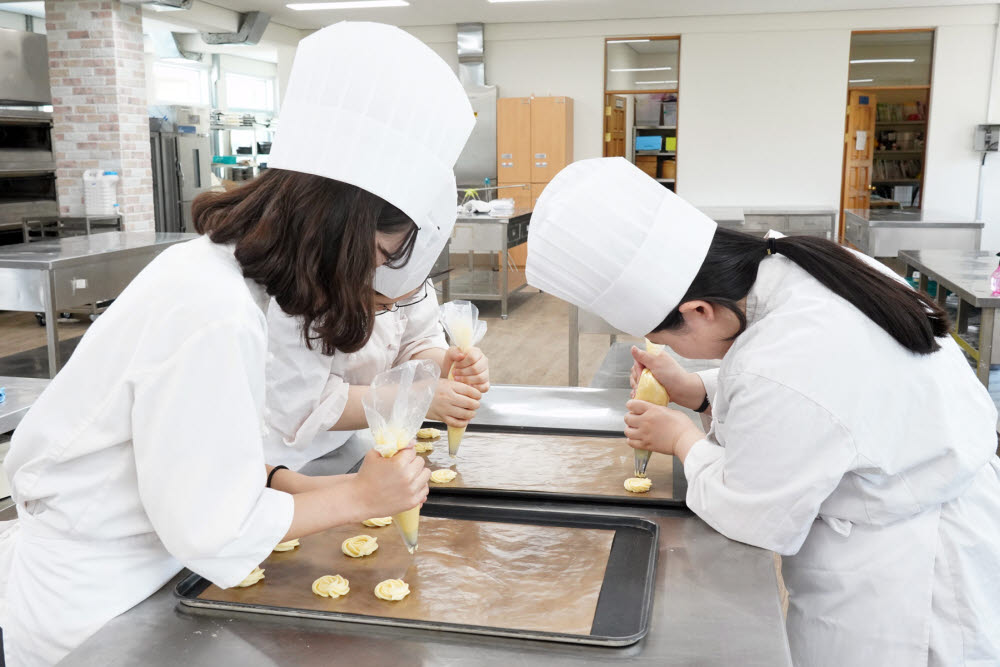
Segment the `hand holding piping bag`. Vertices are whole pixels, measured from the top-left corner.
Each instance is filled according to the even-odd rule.
[[[478,319],[478,308],[469,301],[457,300],[446,303],[441,306],[441,322],[453,345],[463,352],[467,352],[483,338],[486,332],[487,324]],[[449,427],[448,427],[449,452],[452,457],[457,455],[466,428]],[[454,379],[454,366],[449,371],[449,379]]]
[[[423,421],[434,395],[441,371],[435,362],[428,360],[412,360],[376,376],[363,400],[363,405],[374,443],[374,449],[385,458],[391,458],[400,451],[409,447]],[[399,531],[409,552],[413,553],[417,550],[420,505],[393,516],[393,522]],[[422,483],[426,489],[429,472],[424,471],[415,483]]]
[[[655,405],[666,406],[670,401],[669,396],[663,385],[659,383],[648,368],[644,368],[641,372],[633,393],[633,399],[646,401]],[[645,478],[651,451],[642,449],[634,449],[635,468],[634,473],[635,477]],[[662,351],[662,347],[646,340],[646,350],[648,354],[659,355]]]

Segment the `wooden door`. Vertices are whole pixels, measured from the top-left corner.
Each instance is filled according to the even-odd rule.
[[[547,183],[563,168],[572,161],[573,100],[567,97],[536,97],[531,100],[531,183]]]
[[[844,221],[844,209],[868,209],[870,205],[870,197],[874,151],[876,110],[876,99],[874,94],[864,91],[850,91],[847,111],[844,156],[844,170],[842,183],[841,238],[843,237]]]
[[[520,209],[528,209],[532,208],[531,186],[525,183],[523,187],[515,188],[505,188],[498,191],[498,196],[504,198],[510,198],[514,200],[515,208]]]
[[[531,98],[498,98],[497,103],[497,174],[499,184],[527,184],[531,182]]]
[[[604,135],[604,146],[603,157],[626,156],[625,120],[626,98],[622,96],[607,94],[605,98]]]
[[[537,201],[545,187],[546,183],[532,183],[530,187],[531,193],[531,206],[533,210],[537,205]]]

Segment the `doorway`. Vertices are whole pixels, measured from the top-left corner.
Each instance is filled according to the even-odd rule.
[[[841,201],[841,239],[844,232],[844,211],[851,209],[920,210],[923,200],[934,30],[916,29],[889,31],[863,31],[852,33],[846,116]]]

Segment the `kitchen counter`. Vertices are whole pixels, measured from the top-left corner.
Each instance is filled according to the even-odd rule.
[[[604,665],[617,662],[651,666],[677,665],[782,667],[791,665],[772,553],[728,540],[685,509],[646,509],[575,503],[525,503],[484,499],[476,503],[489,507],[511,507],[645,517],[659,524],[660,539],[654,604],[649,634],[637,644],[621,648],[591,647],[444,632],[380,627],[350,623],[213,612],[197,613],[178,607],[173,591],[183,572],[146,601],[113,620],[60,663],[67,666],[104,664],[197,665],[237,664],[241,667],[340,663],[358,666],[407,665],[547,665]],[[528,428],[542,428],[570,420],[590,407],[610,406],[621,398],[606,391],[564,388],[496,387],[491,392],[491,422],[517,422]],[[305,467],[308,474],[329,474],[349,470],[364,453],[364,445],[356,437],[330,455]],[[472,500],[435,497],[433,504],[465,504]],[[611,424],[611,417],[597,417],[590,425]],[[550,422],[546,408],[558,406],[558,416]]]
[[[6,390],[6,400],[0,404],[0,435],[14,430],[18,424],[49,383],[48,379],[27,378],[6,376],[0,376],[0,386]]]
[[[917,210],[849,209],[845,213],[845,240],[867,255],[874,257],[897,257],[902,250],[925,250],[938,249],[961,250],[979,250],[983,223],[966,217]]]

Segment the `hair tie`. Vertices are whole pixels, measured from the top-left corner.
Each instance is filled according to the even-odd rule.
[[[766,238],[767,246],[767,255],[771,255],[778,254],[777,245],[777,238]]]

